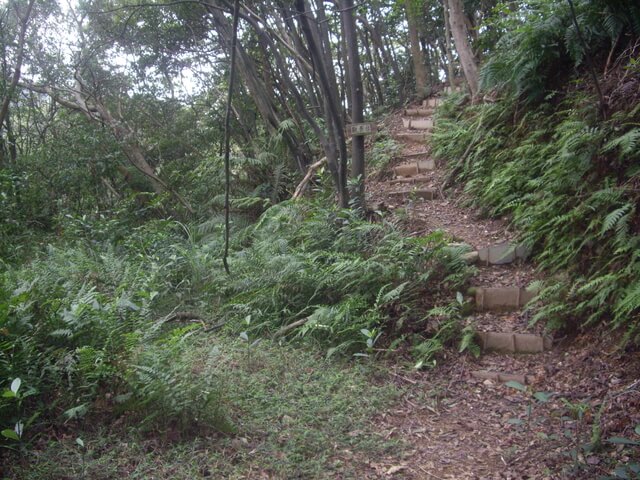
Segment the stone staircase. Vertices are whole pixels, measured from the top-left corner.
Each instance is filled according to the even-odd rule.
[[[468,290],[467,300],[474,305],[474,312],[468,319],[474,324],[482,354],[470,372],[470,377],[485,382],[499,382],[517,381],[523,384],[530,383],[534,379],[527,371],[531,364],[531,355],[543,355],[552,348],[552,339],[530,330],[527,319],[521,316],[525,306],[536,296],[536,292],[529,290],[516,278],[509,278],[513,271],[510,266],[524,265],[530,253],[526,246],[508,241],[502,241],[494,244],[477,246],[453,244],[466,247],[458,250],[466,262],[484,270],[486,276],[491,277],[496,269],[501,269],[497,274],[501,279],[498,285],[480,284]],[[402,161],[393,168],[393,178],[385,182],[390,189],[385,192],[389,201],[408,207],[413,202],[442,202],[447,201],[440,188],[441,175],[438,171],[436,163],[429,153],[428,144],[431,132],[434,126],[434,114],[439,102],[439,98],[427,98],[420,106],[405,109],[398,129],[394,135],[397,141],[404,144],[409,151],[402,155]]]

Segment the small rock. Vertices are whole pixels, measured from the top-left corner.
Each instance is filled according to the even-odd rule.
[[[389,468],[386,473],[388,475],[392,475],[402,471],[406,469],[407,467],[404,465],[397,465]]]

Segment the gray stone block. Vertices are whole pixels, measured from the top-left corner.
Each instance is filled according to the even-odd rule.
[[[513,374],[480,370],[478,371],[472,371],[471,374],[472,377],[480,380],[491,380],[500,383],[506,383],[510,381],[514,381],[525,385],[533,382],[533,376],[530,376],[518,374]]]
[[[509,242],[504,242],[500,244],[488,247],[481,248],[479,251],[479,257],[480,261],[488,265],[489,264],[499,265],[512,263],[517,259],[525,259],[529,256],[530,252],[528,248],[521,244],[517,245]]]
[[[394,167],[394,173],[396,177],[409,177],[417,175],[419,173],[418,164],[414,162],[409,164],[402,164]]]
[[[434,112],[433,109],[425,108],[414,108],[412,109],[405,109],[404,111],[404,115],[408,116],[412,116],[427,117],[433,115]]]
[[[476,287],[475,292],[476,309],[479,311],[511,311],[520,309],[535,297],[536,293],[520,287],[498,287],[494,288]]]
[[[435,170],[436,166],[435,164],[435,160],[431,158],[427,158],[427,159],[418,160],[417,165],[419,173],[420,172]]]
[[[430,135],[423,133],[400,133],[395,136],[399,140],[404,140],[408,142],[418,143],[422,144],[426,142]]]
[[[494,351],[512,353],[540,353],[550,349],[552,346],[552,341],[550,337],[544,337],[540,335],[522,333],[500,332],[478,332],[477,336],[479,344],[484,351]]]
[[[437,189],[431,188],[423,188],[407,191],[402,191],[390,192],[389,195],[395,198],[400,198],[404,199],[415,198],[426,200],[433,200],[438,197],[438,193]]]
[[[434,125],[433,119],[421,119],[403,118],[403,124],[404,128],[415,130],[431,130]]]

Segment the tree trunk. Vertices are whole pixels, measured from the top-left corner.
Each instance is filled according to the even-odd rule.
[[[352,123],[360,123],[364,122],[362,84],[356,26],[353,13],[354,5],[353,0],[341,0],[340,5],[348,62],[350,85],[352,116]],[[352,177],[355,181],[354,193],[355,207],[365,211],[364,181],[365,175],[364,136],[360,135],[352,135]]]
[[[257,69],[254,61],[239,43],[236,47],[237,53],[237,67],[244,85],[249,92],[270,132],[278,132],[281,121],[271,95]],[[310,160],[301,148],[301,142],[293,136],[291,132],[287,130],[282,132],[284,142],[294,157],[300,171],[304,172]],[[221,11],[216,8],[209,9],[218,33],[230,43],[232,33],[229,21]]]
[[[416,94],[419,100],[427,96],[428,82],[428,75],[420,45],[419,31],[418,26],[419,16],[416,11],[409,1],[405,0],[405,8],[408,26],[410,48],[416,84]]]
[[[16,63],[10,84],[6,87],[0,108],[0,136],[1,134],[2,126],[6,123],[7,132],[8,136],[7,140],[9,157],[15,162],[17,154],[15,142],[9,119],[9,109],[10,103],[20,79],[21,73],[21,69],[24,56],[24,48],[26,40],[26,35],[35,0],[30,0],[27,6],[24,15],[19,14],[16,6],[16,12],[20,25],[20,30],[17,44]],[[0,150],[0,166],[3,161],[3,154]],[[6,49],[3,53],[3,62],[6,62]],[[2,146],[2,142],[0,142],[0,147]],[[6,63],[3,67],[6,67]]]
[[[297,18],[308,45],[309,52],[314,64],[323,95],[329,132],[328,138],[330,143],[334,143],[339,153],[337,194],[340,206],[344,208],[348,207],[348,192],[346,186],[347,155],[346,144],[340,106],[338,104],[338,97],[333,68],[329,43],[328,33],[321,35],[321,28],[325,28],[327,22],[323,21],[324,13],[322,2],[318,3],[318,21],[320,28],[317,23],[309,21],[314,16],[304,0],[296,0],[296,8],[299,14]]]
[[[445,38],[445,50],[447,61],[447,75],[448,81],[450,86],[453,87],[455,75],[454,70],[454,63],[452,51],[451,36],[451,32],[449,14],[449,10],[447,0],[442,0],[443,10],[444,16]]]
[[[461,66],[474,101],[477,97],[479,86],[479,77],[477,61],[470,44],[465,18],[462,1],[460,0],[447,0],[449,7],[449,14],[453,39],[460,59]]]

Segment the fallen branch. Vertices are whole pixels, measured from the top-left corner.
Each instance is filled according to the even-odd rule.
[[[309,166],[308,170],[305,176],[296,188],[294,193],[292,199],[296,200],[302,197],[310,180],[317,170],[327,162],[327,158],[323,156],[323,158]]]
[[[415,385],[419,382],[416,381],[411,379],[404,376],[398,374],[394,372],[390,372],[392,375],[409,383]]]
[[[274,337],[278,337],[282,336],[287,333],[287,332],[305,324],[309,319],[310,318],[303,318],[292,323],[284,326],[275,333]]]
[[[183,321],[188,320],[203,321],[203,318],[199,315],[193,312],[185,311],[179,311],[170,315],[166,320],[167,322],[176,321]]]

